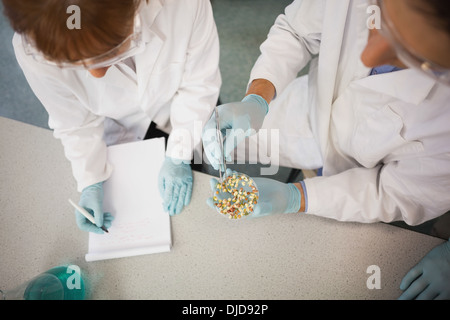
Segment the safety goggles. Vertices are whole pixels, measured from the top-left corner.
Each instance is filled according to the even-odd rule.
[[[40,51],[36,47],[31,39],[24,34],[22,36],[22,40],[25,51],[25,53],[33,57],[37,62],[62,68],[79,69],[95,69],[108,67],[135,55],[140,52],[143,46],[141,20],[139,14],[136,14],[134,21],[133,33],[131,34],[117,46],[107,52],[95,57],[72,62],[56,62],[47,57]]]
[[[421,56],[406,45],[396,30],[394,25],[388,13],[385,9],[383,0],[371,0],[371,3],[378,6],[381,10],[381,29],[378,30],[382,36],[391,43],[399,59],[408,67],[418,69],[434,79],[447,85],[450,85],[450,69],[441,66]]]

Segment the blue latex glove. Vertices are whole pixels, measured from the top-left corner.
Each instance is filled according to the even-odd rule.
[[[158,186],[161,196],[163,199],[163,204],[164,210],[172,216],[181,213],[182,209],[190,203],[192,192],[193,183],[192,170],[188,162],[170,158],[167,156],[160,171],[158,181]]]
[[[251,94],[247,96],[240,102],[229,103],[218,106],[219,122],[220,129],[222,133],[224,145],[224,153],[227,161],[231,161],[231,152],[247,137],[255,133],[261,128],[265,117],[268,111],[268,105],[265,99],[258,95]],[[202,137],[204,149],[207,158],[215,170],[219,170],[219,166],[222,157],[219,142],[216,136],[216,123],[215,112],[214,112],[204,127]]]
[[[259,198],[258,203],[255,205],[253,213],[248,217],[259,217],[281,213],[296,213],[300,210],[301,202],[301,193],[295,185],[291,183],[286,184],[272,179],[264,178],[252,178],[259,192]],[[210,186],[212,191],[215,192],[218,180],[213,177],[210,181]],[[207,199],[207,203],[210,207],[215,209],[213,198],[211,197]],[[227,169],[227,175],[233,174],[233,170]]]
[[[103,182],[99,182],[99,183],[86,187],[82,192],[80,197],[79,206],[83,207],[94,217],[95,221],[95,225],[93,224],[79,212],[75,209],[76,221],[78,226],[81,230],[95,233],[102,234],[105,232],[100,228],[103,226],[107,229],[110,227],[114,218],[110,213],[103,213]]]
[[[404,291],[398,300],[410,300],[414,299],[421,300],[437,300],[450,299],[450,240],[432,249],[415,267],[410,270],[402,280],[399,288]]]

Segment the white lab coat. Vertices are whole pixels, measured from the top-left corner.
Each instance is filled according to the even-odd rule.
[[[112,169],[107,160],[107,145],[139,140],[144,137],[151,121],[155,122],[161,130],[171,134],[165,155],[184,160],[191,160],[193,151],[197,145],[201,145],[201,129],[209,118],[218,98],[221,82],[219,67],[219,40],[209,0],[152,0],[147,4],[143,1],[140,11],[145,49],[134,57],[136,73],[124,63],[110,67],[104,78],[95,78],[86,70],[77,71],[44,65],[36,62],[24,53],[20,35],[14,35],[13,43],[17,59],[32,89],[49,113],[49,125],[54,131],[54,136],[62,141],[66,156],[70,160],[79,191],[92,184],[108,179]]]
[[[276,87],[277,96],[271,105],[262,129],[278,129],[280,137],[280,157],[279,164],[296,168],[318,168],[323,166],[323,176],[305,180],[308,202],[308,213],[344,221],[370,222],[403,220],[410,225],[416,225],[436,217],[450,210],[450,110],[450,88],[441,85],[417,71],[410,69],[368,77],[370,70],[361,63],[360,56],[367,42],[369,32],[366,22],[370,15],[367,11],[369,4],[363,0],[297,0],[287,7],[284,15],[280,15],[271,29],[268,38],[261,46],[261,54],[252,71],[250,80],[261,78],[270,80]],[[308,77],[295,79],[298,73],[315,55],[319,57],[312,60]],[[270,144],[262,139],[259,135],[260,143]]]

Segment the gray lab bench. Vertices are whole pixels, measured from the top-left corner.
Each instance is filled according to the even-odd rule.
[[[250,220],[230,221],[209,208],[205,202],[210,193],[209,175],[194,171],[194,188],[191,203],[180,215],[171,218],[173,246],[171,252],[86,263],[84,258],[88,245],[88,234],[79,230],[75,222],[73,210],[66,199],[79,199],[69,163],[64,156],[60,141],[54,139],[51,131],[0,117],[0,219],[0,289],[9,289],[54,266],[65,264],[77,264],[85,275],[88,287],[87,299],[396,299],[401,293],[399,286],[402,276],[430,250],[444,240],[381,223],[371,224],[345,223],[303,214],[280,215]],[[368,289],[366,282],[370,275],[366,270],[371,264],[380,267],[381,289]]]

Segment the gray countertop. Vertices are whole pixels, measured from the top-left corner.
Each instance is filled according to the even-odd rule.
[[[303,214],[278,215],[264,218],[231,221],[221,216],[206,205],[206,198],[210,195],[209,182],[210,176],[194,171],[194,188],[191,203],[180,215],[171,218],[173,246],[171,252],[93,262],[86,262],[84,258],[88,247],[88,234],[78,229],[68,198],[79,199],[70,165],[65,157],[61,143],[53,137],[51,131],[0,117],[0,217],[0,251],[0,289],[10,289],[54,266],[66,264],[77,264],[85,275],[88,299],[396,299],[401,293],[399,287],[402,277],[430,250],[444,240],[381,223],[371,224],[345,223]],[[381,289],[368,289],[366,280],[372,275],[366,271],[372,264],[380,267]]]

